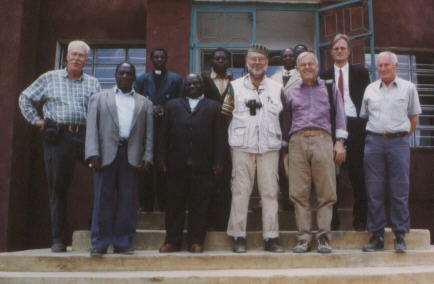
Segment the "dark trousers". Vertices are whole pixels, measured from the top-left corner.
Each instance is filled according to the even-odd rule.
[[[162,121],[161,118],[154,117],[154,164],[151,168],[149,172],[145,174],[141,181],[139,195],[140,204],[143,210],[149,212],[153,211],[155,202],[156,201],[158,206],[158,210],[164,211],[165,207],[166,198],[167,192],[167,178],[165,174],[159,170],[157,166],[160,141],[160,135],[161,125]]]
[[[409,194],[409,171],[410,159],[409,136],[391,138],[387,138],[368,134],[366,140],[364,166],[366,175],[366,179],[368,202],[368,231],[373,232],[383,231],[387,223],[387,219],[385,209],[385,201],[386,191],[388,192],[390,207],[390,216],[392,227],[392,231],[396,233],[402,233],[409,232],[410,228],[410,220],[408,204]]]
[[[346,142],[347,152],[346,162],[342,166],[347,168],[350,182],[352,187],[354,203],[353,204],[353,228],[363,228],[366,226],[367,210],[367,201],[365,181],[363,165],[364,147],[366,132],[366,120],[358,118],[347,117],[348,138]],[[336,223],[338,203],[334,205],[333,219],[334,227],[336,227]],[[337,188],[338,202],[342,193],[342,189],[338,181],[337,184]]]
[[[75,164],[75,160],[83,161],[84,157],[84,144],[85,132],[81,131],[75,133],[67,131],[61,130],[54,141],[48,142],[45,138],[43,144],[45,169],[47,177],[50,211],[52,235],[52,239],[53,243],[59,243],[66,244],[67,240],[67,204],[68,190],[73,177]]]
[[[91,231],[92,235],[91,239],[93,248],[102,249],[106,249],[111,243],[116,248],[123,248],[132,247],[133,243],[133,238],[136,229],[137,213],[137,193],[139,184],[140,172],[128,163],[127,148],[127,144],[118,148],[118,152],[116,157],[112,164],[104,167],[100,171],[95,171],[93,175],[94,181],[94,198]]]
[[[187,226],[187,244],[191,245],[196,243],[203,244],[206,235],[207,223],[207,212],[213,187],[213,176],[210,174],[197,174],[187,170],[183,172],[169,173],[168,178],[168,191],[166,203],[166,213],[165,217],[166,235],[166,242],[181,245],[183,236],[183,231],[186,214],[186,210],[188,211]]]

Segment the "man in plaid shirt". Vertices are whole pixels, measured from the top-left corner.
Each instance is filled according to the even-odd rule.
[[[66,233],[67,229],[66,222],[66,210],[67,190],[71,182],[73,175],[75,160],[84,161],[84,145],[87,105],[90,96],[101,90],[100,84],[96,78],[83,73],[83,69],[87,61],[90,48],[84,41],[71,41],[68,46],[66,69],[50,71],[42,75],[20,94],[19,105],[24,118],[30,123],[38,128],[43,134],[44,161],[48,184],[53,244],[51,248],[52,252],[66,252]],[[43,114],[39,112],[41,106]]]

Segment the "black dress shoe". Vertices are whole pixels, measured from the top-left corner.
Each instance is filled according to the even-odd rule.
[[[113,253],[114,252],[116,254],[123,254],[130,255],[134,254],[134,248],[130,247],[114,247]]]
[[[233,238],[233,246],[232,251],[235,253],[245,253],[247,251],[246,248],[246,239],[242,237],[236,237],[238,238]]]
[[[107,253],[107,249],[93,248],[92,248],[90,252],[90,255],[93,256],[101,256]]]
[[[277,238],[268,238],[264,240],[264,250],[267,251],[277,253],[283,253],[284,251],[284,250],[280,244],[279,239]]]
[[[66,252],[66,245],[62,243],[54,243],[51,247],[51,251],[54,253],[59,253]]]
[[[369,243],[364,246],[363,246],[362,250],[365,252],[369,252],[380,251],[384,250],[384,233],[382,232],[377,232],[375,233],[374,233],[369,242]]]
[[[395,236],[394,245],[395,252],[400,253],[405,253],[406,251],[406,245],[404,237],[400,235]]]

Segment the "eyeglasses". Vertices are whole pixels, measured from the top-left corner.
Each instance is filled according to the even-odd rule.
[[[314,62],[308,62],[304,63],[301,63],[297,65],[301,68],[312,67],[316,65],[318,65]]]
[[[348,48],[346,47],[334,47],[333,50],[336,51],[341,50],[345,50]]]

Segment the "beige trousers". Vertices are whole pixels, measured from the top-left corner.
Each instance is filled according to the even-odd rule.
[[[254,154],[245,152],[232,148],[231,150],[233,167],[231,188],[232,194],[232,199],[230,216],[228,224],[227,235],[234,237],[246,237],[246,230],[249,199],[252,191],[255,174],[257,170],[257,179],[259,191],[261,197],[262,211],[263,239],[279,237],[278,210],[278,194],[279,190],[278,183],[278,167],[279,151],[272,151],[262,154]]]
[[[312,210],[310,200],[313,182],[316,191],[317,219],[318,231],[316,235],[317,238],[325,234],[330,241],[331,237],[330,233],[333,210],[333,205],[337,200],[336,191],[335,164],[333,158],[333,145],[331,137],[327,135],[305,136],[292,135],[289,142],[289,196],[294,205],[296,221],[299,234],[298,239],[312,241]]]

